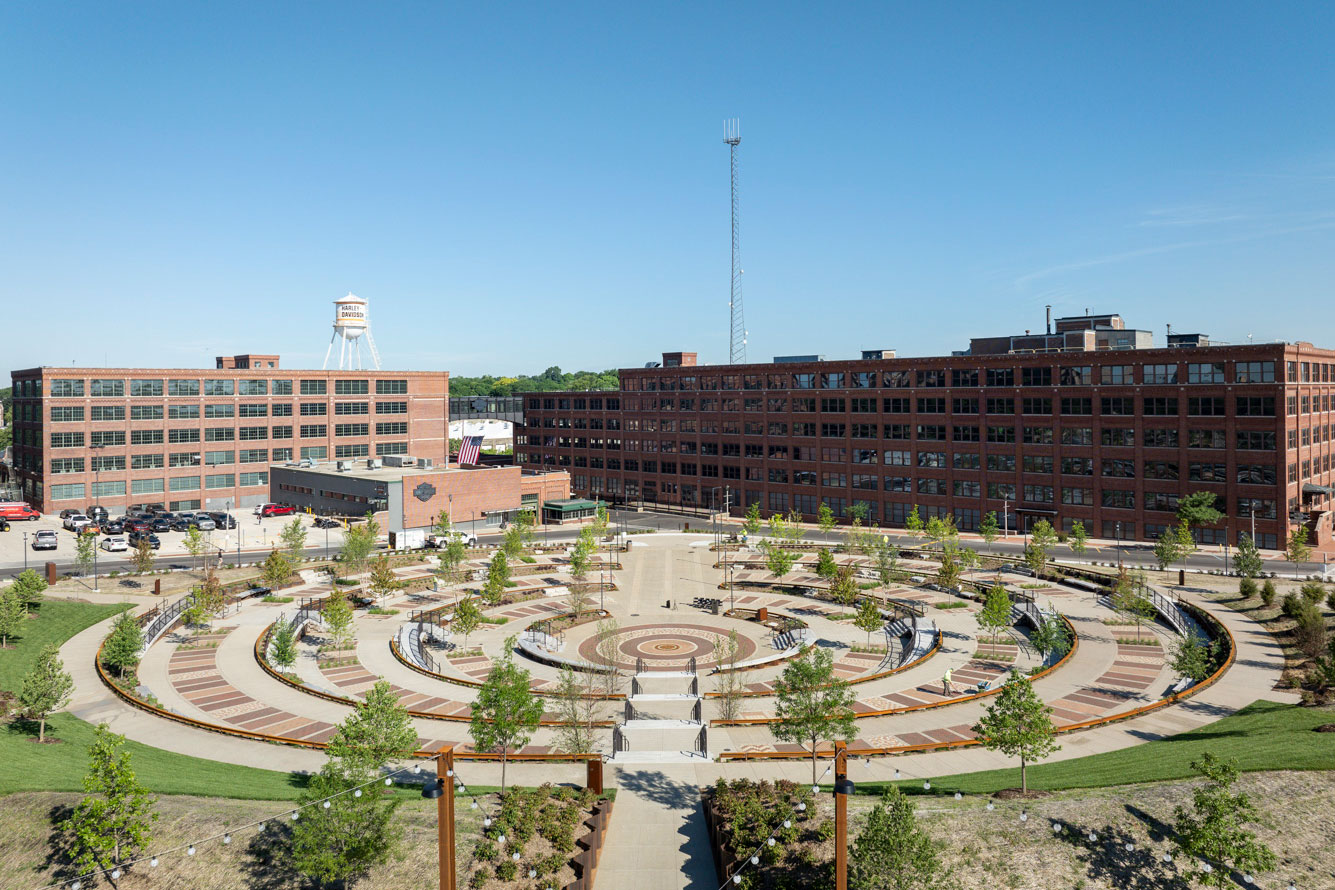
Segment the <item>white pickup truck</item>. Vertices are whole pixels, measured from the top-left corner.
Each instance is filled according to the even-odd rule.
[[[428,534],[425,538],[425,543],[427,547],[439,549],[445,545],[448,541],[448,536],[433,534]],[[466,547],[472,548],[477,546],[476,536],[467,532],[456,532],[461,538]]]

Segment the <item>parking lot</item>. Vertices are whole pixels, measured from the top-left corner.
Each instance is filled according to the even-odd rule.
[[[63,528],[61,519],[56,514],[44,514],[40,520],[11,522],[9,532],[0,532],[0,576],[9,577],[22,570],[25,565],[38,568],[53,560],[64,571],[75,566],[76,534]],[[261,518],[247,512],[232,512],[238,527],[230,530],[219,529],[201,532],[215,558],[221,549],[223,562],[238,562],[238,547],[241,561],[249,562],[261,559],[271,549],[279,544],[282,528],[292,522],[293,516]],[[191,558],[183,543],[186,532],[154,532],[162,543],[156,554],[160,560],[184,566],[191,565]],[[325,530],[313,526],[314,516],[298,515],[303,527],[307,530],[306,546],[323,550],[327,546],[336,550],[342,545],[343,533],[341,528]],[[125,571],[130,568],[126,553],[112,553],[100,548],[101,541],[107,536],[99,534],[98,572]],[[43,529],[55,531],[58,543],[56,550],[31,550],[33,533]]]

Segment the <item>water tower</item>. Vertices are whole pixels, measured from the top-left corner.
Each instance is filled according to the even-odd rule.
[[[374,371],[380,369],[380,359],[371,334],[366,300],[350,293],[343,298],[334,301],[336,312],[331,339],[323,367],[327,369],[335,340],[339,341],[339,349],[338,370],[362,370],[361,342],[365,341]]]

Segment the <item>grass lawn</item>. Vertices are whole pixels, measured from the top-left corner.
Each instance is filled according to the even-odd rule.
[[[1280,770],[1335,770],[1335,733],[1315,733],[1313,727],[1335,721],[1335,712],[1259,700],[1232,715],[1201,728],[1165,739],[1111,752],[1029,767],[1028,784],[1032,789],[1055,790],[1101,787],[1183,779],[1196,775],[1189,764],[1207,751],[1235,761],[1241,771]],[[1015,768],[969,773],[932,780],[932,793],[984,794],[1019,786],[1018,760]],[[887,783],[868,782],[857,785],[858,793],[880,793]],[[921,780],[898,782],[904,793],[924,793]]]
[[[17,692],[24,676],[31,668],[42,648],[49,643],[61,643],[88,627],[129,607],[129,604],[94,604],[52,600],[43,602],[34,617],[25,622],[20,630],[15,648],[0,651],[0,689]]]

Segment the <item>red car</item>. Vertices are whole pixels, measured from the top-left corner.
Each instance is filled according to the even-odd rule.
[[[291,506],[275,504],[266,504],[261,508],[260,513],[261,517],[283,516],[295,513],[295,508]]]

